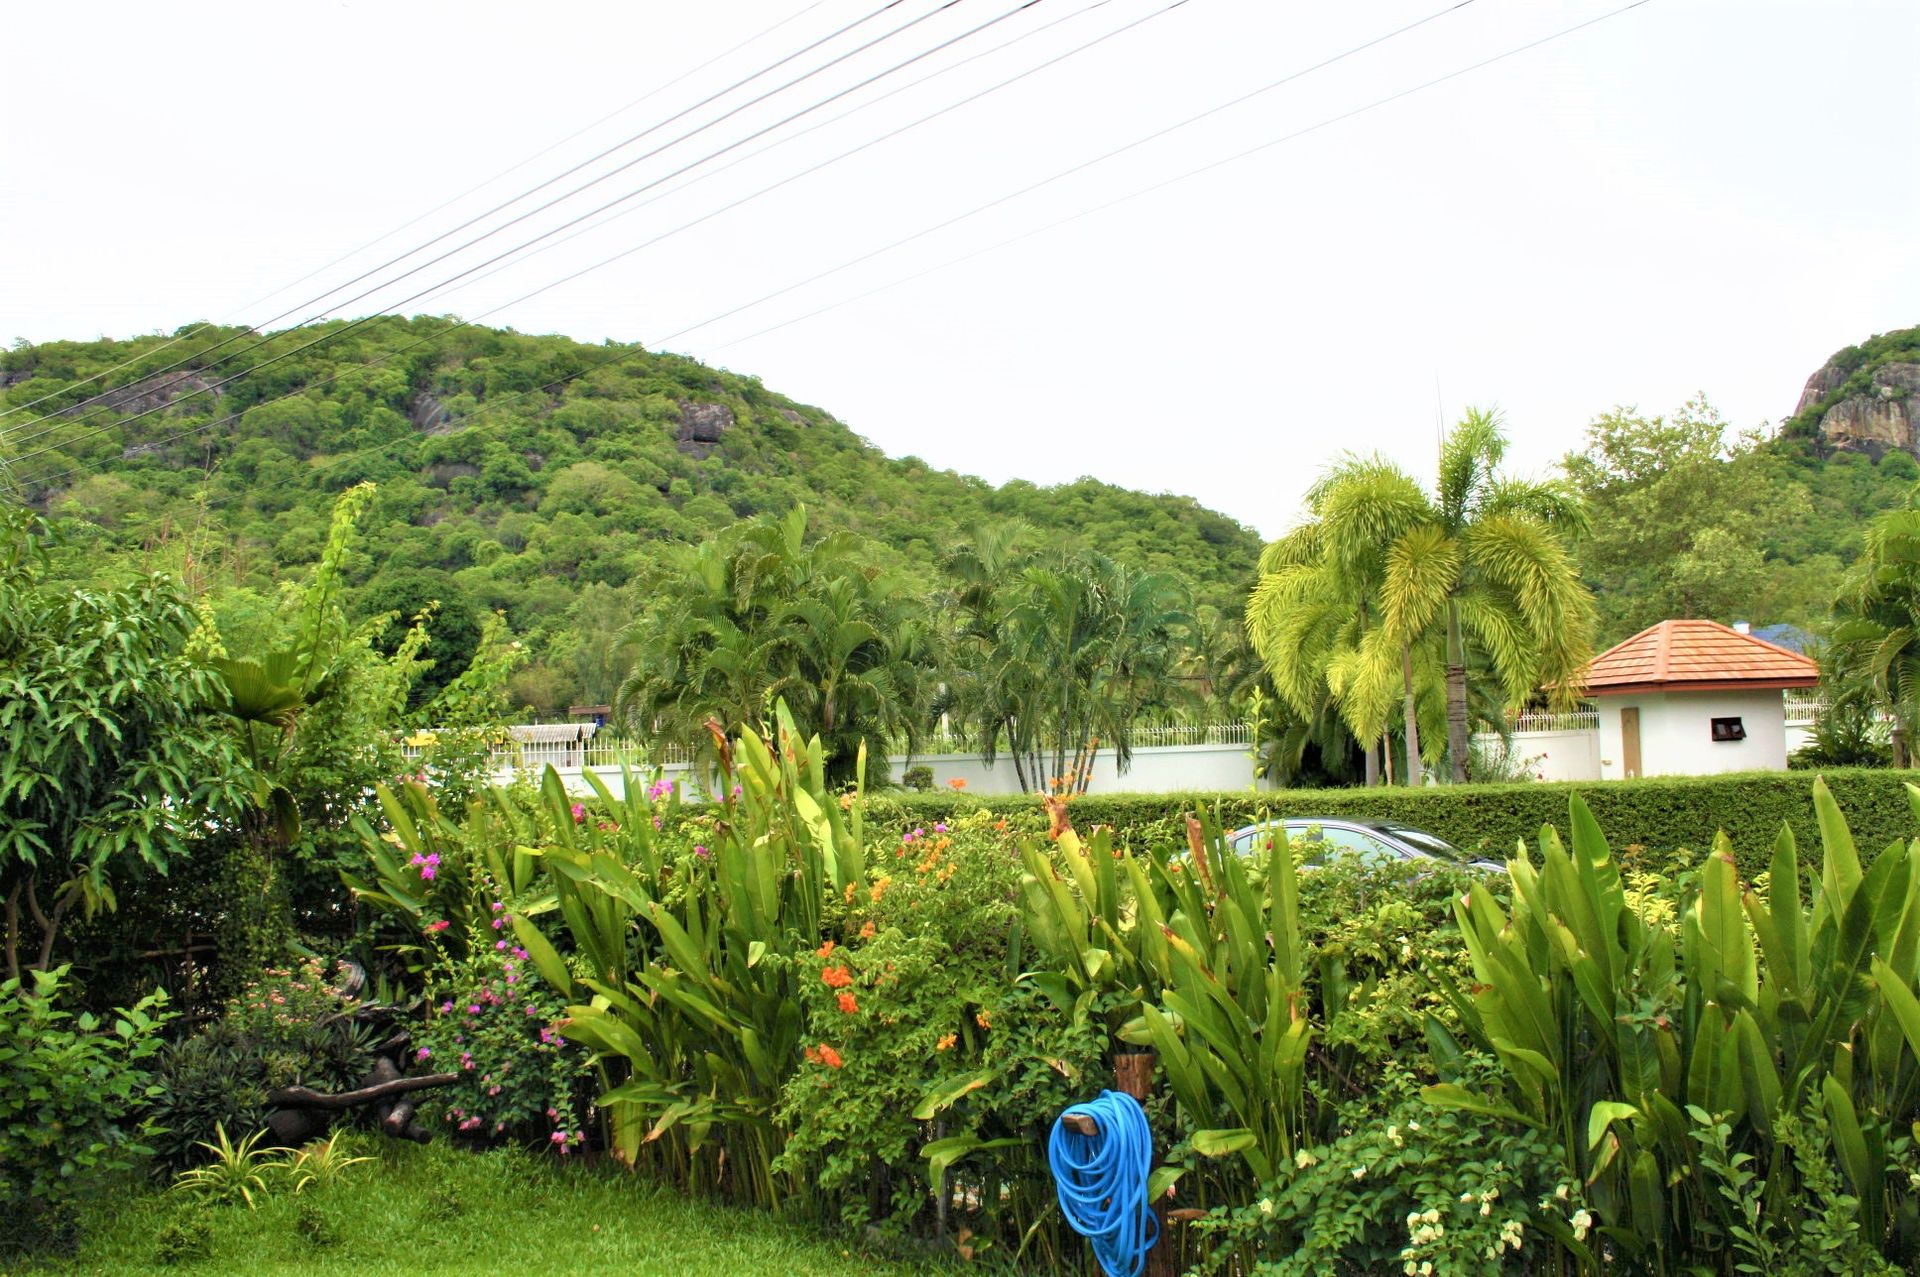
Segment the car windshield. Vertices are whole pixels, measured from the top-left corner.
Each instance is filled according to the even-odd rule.
[[[1380,831],[1421,852],[1434,857],[1458,862],[1466,859],[1463,853],[1453,845],[1429,833],[1409,826],[1384,823],[1376,826]]]

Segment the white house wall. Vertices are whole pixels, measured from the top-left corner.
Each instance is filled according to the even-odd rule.
[[[1788,748],[1782,692],[1725,690],[1598,697],[1600,775],[1607,780],[1626,776],[1620,711],[1639,707],[1642,775],[1707,775],[1731,772],[1786,769]],[[1721,717],[1740,717],[1746,734],[1745,740],[1718,742],[1711,740],[1711,719]]]

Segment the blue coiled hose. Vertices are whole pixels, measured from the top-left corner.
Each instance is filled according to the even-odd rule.
[[[1068,1130],[1057,1118],[1049,1137],[1048,1156],[1061,1209],[1071,1227],[1089,1240],[1102,1270],[1110,1277],[1139,1277],[1159,1229],[1150,1205],[1148,1185],[1152,1156],[1151,1130],[1145,1113],[1138,1101],[1124,1093],[1105,1089],[1094,1101],[1069,1107],[1063,1115],[1083,1115],[1094,1119],[1098,1134],[1090,1137]]]

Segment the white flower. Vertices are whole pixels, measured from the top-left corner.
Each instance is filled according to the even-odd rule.
[[[1414,1277],[1417,1272],[1417,1265],[1414,1260],[1410,1259],[1405,1262],[1403,1268],[1403,1272],[1409,1277]]]
[[[1430,1208],[1421,1217],[1424,1222],[1431,1224],[1437,1224],[1440,1219],[1440,1212],[1435,1208]]]
[[[1398,1127],[1390,1125],[1386,1131],[1387,1139],[1397,1148],[1403,1146],[1403,1140],[1400,1134]]]
[[[1463,1204],[1471,1204],[1474,1199],[1474,1195],[1469,1191],[1461,1194],[1458,1200]]]
[[[1479,1214],[1483,1217],[1488,1217],[1491,1213],[1491,1203],[1483,1201],[1480,1207]]]
[[[1519,1219],[1508,1219],[1501,1227],[1499,1239],[1499,1244],[1509,1247],[1517,1251],[1522,1247],[1523,1225]]]
[[[1557,1186],[1554,1194],[1555,1198],[1562,1201],[1566,1201],[1569,1196],[1569,1186],[1563,1182]]]
[[[1296,1168],[1304,1170],[1317,1164],[1318,1160],[1311,1152],[1304,1148],[1297,1152],[1295,1159]]]
[[[1273,1204],[1271,1199],[1263,1198],[1258,1204],[1260,1211],[1264,1214],[1270,1216],[1273,1212]]]
[[[1592,1225],[1592,1217],[1586,1209],[1582,1208],[1570,1219],[1575,1239],[1583,1241]]]
[[[1422,1129],[1417,1121],[1411,1121],[1407,1124],[1410,1131],[1417,1132]]]
[[[1351,1173],[1353,1179],[1357,1181],[1362,1179],[1366,1176],[1367,1168],[1364,1163],[1353,1168]]]
[[[1433,1264],[1429,1261],[1422,1261],[1419,1266],[1418,1271],[1418,1277],[1430,1277],[1433,1272]]]
[[[1410,1230],[1421,1221],[1421,1215],[1419,1211],[1409,1212],[1406,1218],[1406,1224]]]

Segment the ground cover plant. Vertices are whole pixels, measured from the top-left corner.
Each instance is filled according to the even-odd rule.
[[[855,1271],[879,1277],[927,1277],[959,1271],[951,1261],[825,1237],[766,1215],[710,1204],[594,1166],[507,1149],[476,1153],[441,1144],[423,1148],[381,1140],[353,1144],[354,1155],[372,1157],[327,1185],[276,1186],[252,1209],[182,1194],[145,1191],[98,1192],[85,1206],[81,1247],[72,1258],[6,1269],[10,1272],[82,1277],[146,1277],[244,1272],[269,1277],[427,1277],[509,1272],[545,1277],[615,1271],[651,1277],[735,1277],[748,1272],[833,1277]]]

